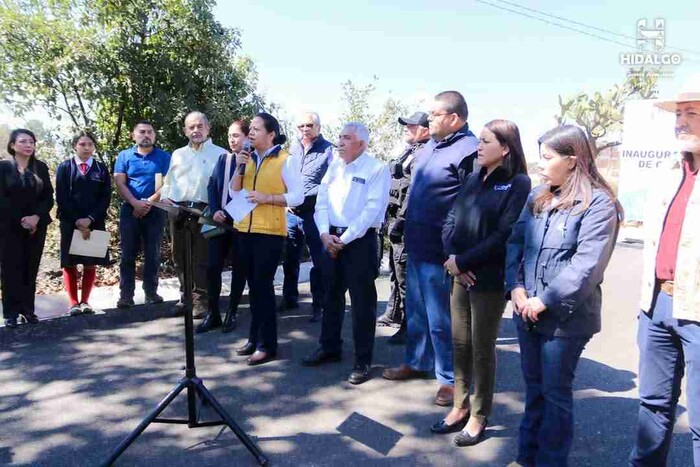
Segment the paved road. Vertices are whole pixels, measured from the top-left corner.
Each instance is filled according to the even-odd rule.
[[[233,350],[243,343],[249,315],[244,307],[239,330],[227,336],[217,332],[196,338],[197,371],[217,398],[256,440],[275,465],[318,466],[359,464],[384,466],[463,465],[487,466],[508,464],[516,454],[517,427],[522,409],[522,384],[516,338],[511,321],[505,318],[498,342],[499,367],[495,407],[486,439],[476,447],[459,449],[451,445],[451,438],[432,435],[427,428],[446,412],[431,403],[436,387],[435,381],[392,383],[378,376],[383,366],[400,363],[403,350],[386,345],[389,329],[378,329],[374,380],[355,388],[344,381],[351,366],[351,359],[314,370],[300,366],[299,359],[316,346],[318,326],[307,322],[308,303],[298,311],[280,317],[280,361],[258,368],[248,368]],[[180,319],[168,317],[167,306],[148,310],[138,307],[128,311],[108,311],[103,315],[52,320],[33,328],[0,331],[0,465],[92,466],[98,464],[180,378],[183,359],[183,325]],[[618,247],[604,287],[604,329],[585,349],[576,380],[576,437],[571,457],[571,466],[622,466],[632,443],[636,413],[636,309],[642,250]],[[180,466],[255,465],[253,459],[232,434],[216,428],[188,429],[182,426],[160,425],[150,427],[116,465]],[[693,463],[685,410],[681,408],[669,466],[687,466]],[[379,281],[382,308],[389,293],[386,277]],[[184,414],[184,397],[170,414]],[[345,343],[351,344],[350,327],[346,321]]]

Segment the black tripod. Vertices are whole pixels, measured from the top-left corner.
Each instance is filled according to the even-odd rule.
[[[163,400],[147,415],[133,432],[123,440],[102,466],[111,466],[151,423],[185,424],[190,428],[205,427],[227,425],[256,459],[261,466],[267,465],[268,460],[257,445],[238,425],[219,403],[205,386],[201,379],[196,376],[194,349],[194,331],[192,305],[192,279],[191,275],[192,255],[192,242],[190,229],[184,229],[186,233],[185,238],[185,252],[183,264],[185,307],[185,338],[186,360],[185,375]],[[186,388],[187,395],[188,419],[180,419],[158,418],[165,408]],[[177,227],[182,228],[187,220],[195,219],[203,216],[201,212],[181,206],[172,206],[159,203],[153,203],[156,207],[177,215]],[[201,399],[203,404],[210,405],[222,419],[217,421],[199,422],[196,397]],[[204,218],[206,223],[232,230],[230,226],[216,222],[208,218]]]

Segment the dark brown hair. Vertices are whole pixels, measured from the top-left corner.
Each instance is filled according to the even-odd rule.
[[[576,163],[572,172],[563,184],[558,190],[558,202],[556,208],[561,210],[570,209],[576,205],[576,213],[584,212],[590,205],[593,189],[601,189],[615,202],[620,219],[622,215],[622,210],[610,186],[598,171],[589,140],[581,129],[572,125],[564,125],[551,129],[538,139],[539,146],[545,145],[562,157],[576,157]],[[548,209],[554,196],[553,190],[543,190],[535,197],[533,210],[536,214]],[[576,201],[581,201],[577,206]]]
[[[35,134],[31,131],[27,129],[20,128],[12,131],[8,140],[7,147],[7,151],[14,159],[15,153],[13,146],[16,142],[17,138],[22,134],[30,136],[36,146],[37,140]],[[32,153],[31,159],[35,158],[35,153]]]
[[[7,151],[14,159],[15,157],[15,151],[12,145],[16,143],[16,141],[21,134],[24,134],[30,136],[36,146],[37,139],[34,133],[27,129],[20,128],[12,131],[8,140]],[[31,155],[28,162],[28,168],[34,175],[34,177],[37,182],[38,189],[41,190],[43,186],[43,182],[37,173],[36,150]]]
[[[74,149],[80,138],[85,137],[89,138],[93,143],[96,147],[97,146],[97,142],[96,138],[91,132],[84,130],[75,133],[72,139],[71,145]]]
[[[508,176],[511,177],[517,174],[527,174],[527,164],[521,142],[519,130],[516,124],[508,120],[498,119],[488,122],[484,127],[492,132],[500,144],[508,148],[508,153],[503,159],[502,166],[507,172]]]
[[[273,145],[283,145],[287,140],[287,136],[281,133],[280,125],[277,119],[269,113],[262,112],[255,115],[263,121],[264,127],[267,132],[275,132],[275,135],[273,139]]]
[[[465,99],[462,94],[456,91],[445,91],[436,95],[434,99],[445,104],[445,112],[457,114],[462,119],[466,121],[468,117],[468,107]]]
[[[249,123],[247,120],[243,119],[238,119],[234,121],[229,126],[235,125],[239,126],[239,127],[245,136],[247,137],[249,133]]]

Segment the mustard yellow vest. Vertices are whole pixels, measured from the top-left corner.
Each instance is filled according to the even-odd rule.
[[[264,158],[259,171],[252,157],[248,160],[243,178],[242,187],[249,192],[254,191],[259,191],[265,194],[278,195],[285,194],[287,190],[282,177],[282,170],[289,155],[286,151],[280,150],[275,154],[271,154]],[[283,236],[287,236],[286,215],[285,206],[276,206],[269,204],[260,204],[240,222],[235,223],[235,228],[241,232]]]

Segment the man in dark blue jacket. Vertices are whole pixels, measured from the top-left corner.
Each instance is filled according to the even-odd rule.
[[[299,158],[305,198],[303,204],[287,210],[287,238],[285,256],[283,264],[284,273],[283,296],[279,311],[298,307],[298,284],[301,254],[305,242],[308,246],[313,265],[310,272],[310,283],[312,298],[312,309],[311,322],[317,322],[321,319],[324,291],[319,264],[323,253],[323,247],[317,227],[314,220],[315,204],[319,186],[332,158],[333,144],[323,138],[320,132],[320,120],[318,114],[311,112],[300,115],[297,127],[301,137],[291,145],[290,156]]]
[[[432,138],[417,155],[408,200],[404,238],[405,248],[408,255],[406,295],[407,339],[405,362],[400,367],[386,369],[383,374],[386,379],[401,380],[423,377],[433,369],[440,386],[434,402],[445,407],[453,403],[454,381],[450,310],[449,304],[451,281],[443,266],[446,259],[442,242],[442,228],[465,177],[474,170],[478,139],[469,129],[467,122],[468,110],[464,97],[456,91],[446,91],[435,96],[429,115],[429,130]]]

